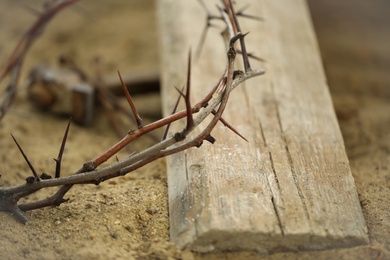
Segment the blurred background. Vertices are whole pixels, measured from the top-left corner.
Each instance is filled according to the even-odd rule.
[[[368,228],[372,246],[360,251],[347,251],[352,256],[374,259],[385,254],[389,257],[390,239],[390,145],[390,1],[386,0],[307,0],[335,109],[343,136]],[[71,55],[89,74],[95,75],[99,72],[109,76],[114,75],[119,68],[123,74],[158,70],[158,37],[153,0],[138,0],[89,1],[85,0],[59,14],[49,25],[28,54],[22,73],[22,83],[31,68],[41,63],[56,65],[60,54]],[[15,101],[14,107],[0,124],[0,163],[1,185],[19,184],[25,177],[26,166],[20,166],[21,158],[9,136],[10,131],[21,138],[22,143],[38,168],[52,167],[52,158],[57,154],[66,121],[43,113],[27,102],[26,95],[22,92]],[[135,202],[132,212],[138,212],[143,203],[157,203],[160,216],[147,224],[142,222],[143,215],[130,224],[131,236],[128,241],[127,250],[133,250],[138,258],[160,255],[167,258],[194,257],[192,253],[178,250],[169,242],[165,193],[158,200],[147,192],[142,203]],[[34,12],[40,8],[45,1],[0,0],[0,68],[5,65],[11,52],[26,29],[36,18]],[[106,119],[98,116],[90,129],[74,126],[77,135],[70,136],[64,170],[71,171],[90,158],[92,152],[107,147],[116,141],[117,137]],[[84,248],[93,244],[115,256],[116,252],[125,252],[122,246],[105,238],[98,244],[96,236],[115,229],[115,225],[110,226],[97,221],[95,226],[88,226],[92,235],[81,237],[82,242],[66,244],[67,239],[78,234],[77,226],[70,226],[71,231],[59,230],[61,244],[56,245],[49,256],[71,255],[70,248]],[[8,251],[8,256],[19,255],[32,256],[31,243],[22,237],[32,238],[40,235],[39,225],[49,225],[53,222],[45,223],[46,213],[38,210],[38,216],[43,216],[33,231],[22,228],[18,231],[9,228],[14,220],[0,213],[3,226],[1,230],[4,240],[0,248],[0,254]],[[164,165],[160,164],[159,172],[151,171],[142,177],[130,177],[138,186],[134,189],[121,182],[114,184],[123,193],[122,185],[132,192],[131,199],[144,190],[166,192]],[[66,213],[63,207],[61,212],[49,209],[49,219]],[[333,258],[339,256],[337,251],[316,256]],[[98,209],[108,216],[113,209],[104,207]],[[72,221],[79,225],[84,222],[78,214]],[[95,193],[97,188],[88,186],[83,192]],[[124,238],[125,232],[118,229],[117,233]],[[46,234],[48,241],[56,234]],[[147,228],[153,235],[144,235]],[[128,214],[114,211],[116,215]],[[9,251],[14,245],[18,245],[13,251]],[[16,175],[5,174],[16,171]],[[114,197],[123,195],[110,194]],[[84,253],[83,257],[92,256]],[[312,257],[307,253],[307,260]]]

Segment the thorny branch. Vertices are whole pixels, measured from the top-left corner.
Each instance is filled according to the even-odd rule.
[[[205,97],[192,106],[190,100],[191,54],[189,56],[186,89],[184,94],[182,89],[179,94],[184,98],[186,105],[185,110],[176,112],[176,108],[171,115],[146,125],[141,125],[141,119],[136,110],[130,95],[122,82],[128,100],[138,124],[138,128],[130,131],[117,143],[94,159],[86,163],[72,175],[60,178],[60,168],[62,155],[69,129],[68,124],[56,163],[55,179],[39,177],[35,172],[33,179],[29,178],[26,184],[12,187],[0,187],[0,211],[9,211],[19,220],[25,224],[28,220],[24,212],[48,206],[56,206],[66,201],[63,197],[74,184],[98,184],[106,180],[127,174],[157,159],[194,147],[200,147],[204,140],[214,143],[215,139],[210,135],[213,129],[219,121],[239,135],[237,131],[221,117],[228,102],[230,94],[239,84],[252,77],[264,74],[263,70],[252,70],[249,64],[248,55],[243,44],[245,35],[241,31],[231,0],[223,0],[223,8],[220,8],[221,16],[228,29],[229,37],[226,68],[218,82]],[[168,128],[170,124],[185,117],[187,118],[186,126],[180,131],[169,137],[164,136],[162,141],[140,152],[132,154],[128,157],[102,168],[98,167],[130,143],[148,133],[162,127]],[[41,189],[56,186],[61,186],[55,194],[45,199],[26,203],[18,204],[20,199]],[[234,66],[236,55],[235,45],[236,41],[240,41],[245,67],[245,72],[235,71]],[[209,123],[199,134],[190,138],[189,134],[203,122],[210,114],[213,118]],[[33,172],[32,166],[20,146],[20,150]],[[69,0],[61,3],[68,3],[76,1]],[[15,58],[16,62],[20,62],[19,58]]]

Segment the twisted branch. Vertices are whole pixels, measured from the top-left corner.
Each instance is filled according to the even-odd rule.
[[[231,5],[225,4],[225,8],[220,8],[222,17],[228,27],[229,37],[226,68],[218,82],[205,97],[192,106],[190,102],[190,77],[191,63],[189,55],[187,78],[186,93],[180,92],[186,103],[186,109],[170,115],[147,125],[141,125],[140,118],[131,99],[130,93],[126,93],[127,98],[138,123],[138,128],[130,131],[117,143],[94,159],[86,163],[77,171],[70,176],[60,177],[60,170],[56,169],[56,178],[50,179],[35,176],[33,180],[22,185],[11,187],[0,187],[0,211],[9,211],[19,220],[25,224],[28,220],[24,212],[48,206],[56,206],[66,201],[65,194],[76,184],[98,184],[109,179],[124,175],[141,167],[157,159],[194,147],[200,147],[204,140],[214,142],[211,132],[220,120],[237,134],[236,130],[223,119],[222,115],[228,102],[230,94],[239,84],[252,77],[260,75],[265,71],[248,69],[244,72],[238,72],[233,69],[236,57],[236,50],[235,45],[236,41],[244,42],[244,35],[238,30],[237,19]],[[167,127],[173,122],[180,120],[186,116],[187,124],[182,130],[169,137],[165,137],[162,141],[140,152],[131,155],[124,159],[98,169],[101,164],[113,156],[130,143],[148,133],[162,127]],[[56,186],[61,186],[56,193],[46,199],[18,204],[20,199],[41,189]],[[190,134],[210,115],[213,119],[196,136],[189,138]],[[57,168],[59,167],[69,128],[68,124],[57,161]],[[248,55],[243,51],[244,59],[248,60]],[[125,92],[127,89],[122,82]]]

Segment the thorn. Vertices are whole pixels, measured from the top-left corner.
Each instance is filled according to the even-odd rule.
[[[238,40],[244,37],[246,34],[244,35],[240,32],[239,32],[234,36],[230,39],[230,40],[229,46],[232,48],[237,40]]]
[[[250,4],[247,4],[245,5],[239,9],[236,13],[237,14],[242,13],[250,7]]]
[[[202,51],[206,39],[207,33],[209,28],[217,28],[216,26],[211,23],[210,22],[211,19],[217,19],[217,17],[209,16],[207,17],[207,21],[203,30],[199,41],[198,46],[195,53],[196,53],[195,56],[196,60],[198,60]]]
[[[32,176],[30,176],[25,179],[27,184],[30,184],[35,182],[35,178]]]
[[[40,179],[34,168],[25,154],[23,150],[13,135],[11,134],[12,137],[18,148],[25,160],[33,174],[34,175],[35,181],[40,181]]]
[[[258,16],[245,14],[237,12],[236,15],[242,17],[255,20],[260,21],[264,21],[264,19],[263,18]]]
[[[239,16],[247,18],[256,20],[261,21],[265,20],[261,17],[260,17],[253,15],[244,14],[244,11],[250,7],[250,5],[248,4],[239,9],[236,13],[237,16]]]
[[[200,56],[202,50],[206,37],[209,27],[215,27],[215,25],[214,25],[209,22],[213,19],[221,19],[221,17],[215,16],[210,13],[206,5],[203,0],[198,0],[202,8],[203,8],[207,15],[206,19],[206,23],[201,35],[201,37],[199,41],[197,49],[195,53],[195,59],[197,60]]]
[[[70,200],[68,199],[61,198],[59,201],[54,201],[53,205],[56,206],[62,205],[61,204],[66,202]]]
[[[245,73],[240,70],[235,70],[233,73],[233,79],[236,79],[236,77],[243,76],[244,74]]]
[[[71,125],[72,118],[70,118],[65,131],[61,145],[59,153],[57,158],[55,159],[54,159],[56,163],[55,176],[55,178],[59,178],[60,176],[61,166],[62,158],[65,147],[66,142],[67,140],[68,134],[70,127],[70,123]]]
[[[232,126],[224,119],[221,117],[219,120],[223,123],[225,127],[227,127],[236,134],[240,137],[247,142],[250,142],[242,135]],[[213,116],[214,115],[217,113],[214,109],[212,112]]]
[[[17,205],[13,205],[8,209],[14,216],[14,217],[24,224],[26,224],[28,221],[28,219],[23,211],[21,210],[20,209]]]
[[[187,103],[186,96],[182,91],[175,87],[175,89],[179,92],[180,96],[184,98],[186,102],[186,110],[187,124],[186,128],[189,129],[189,124],[190,126],[189,120],[190,120],[189,118],[193,119],[192,118],[192,112],[191,107],[189,111],[187,108]],[[187,112],[190,111],[190,113]],[[193,123],[192,124],[193,126]]]
[[[180,97],[182,96],[181,93],[184,89],[184,86],[180,92],[179,90],[179,95],[176,102],[173,110],[171,114],[171,115],[175,113],[176,112],[180,101]],[[171,123],[168,123],[166,128],[165,129],[162,137],[162,141],[166,139]],[[175,88],[177,89],[176,86]]]
[[[206,140],[212,144],[214,144],[216,140],[215,138],[210,135],[209,135],[205,137],[205,141]]]
[[[192,128],[194,124],[193,120],[192,111],[190,100],[190,94],[191,68],[191,51],[190,49],[188,56],[188,63],[187,80],[186,91],[185,100],[187,116],[187,130],[191,129]]]
[[[204,141],[201,141],[195,145],[197,146],[195,147],[200,148],[202,146],[203,142]]]
[[[244,39],[242,36],[240,39],[240,43],[242,52],[243,60],[245,71],[246,72],[252,71],[248,57]],[[238,21],[237,16],[232,3],[232,0],[228,0],[230,9],[232,14],[235,25],[236,29],[237,27],[237,32],[240,33],[241,31],[241,29]]]
[[[244,34],[243,34],[241,38],[243,38],[250,33],[248,32]]]
[[[263,62],[266,62],[266,60],[257,56],[253,55],[255,54],[250,53],[246,54],[248,55],[248,57],[253,59],[256,60]]]
[[[252,53],[247,53],[247,55],[248,57],[258,61],[265,62],[266,62],[266,60],[262,58],[256,56]],[[237,50],[237,53],[242,54],[242,51],[241,50]]]
[[[133,101],[129,92],[122,78],[119,70],[118,69],[118,73],[122,86],[122,87],[127,99],[132,111],[136,121],[138,128],[138,129],[142,128],[142,119],[139,115],[137,111]]]
[[[227,54],[229,62],[231,62],[235,59],[236,55],[236,53],[234,45],[237,40],[243,38],[243,36],[241,32],[239,32],[231,38],[229,44],[229,48]]]
[[[202,32],[201,37],[199,41],[195,56],[196,59],[199,59],[204,43],[207,35],[208,29],[211,25],[208,20]]]
[[[181,132],[178,132],[174,134],[174,139],[178,142],[182,141],[186,138],[185,134]]]
[[[53,178],[52,177],[51,175],[47,174],[44,172],[43,172],[40,177],[42,180],[49,179]]]

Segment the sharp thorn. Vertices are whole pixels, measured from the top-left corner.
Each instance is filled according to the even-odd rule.
[[[136,121],[138,128],[138,129],[142,128],[142,119],[139,115],[137,111],[133,101],[129,92],[122,78],[119,70],[118,69],[118,74],[121,82],[122,88],[125,94],[132,111]]]
[[[199,148],[203,145],[203,141],[201,141],[195,145],[197,146],[195,147]]]
[[[175,113],[176,112],[180,101],[180,97],[183,95],[181,94],[184,89],[184,86],[180,92],[175,86],[175,88],[179,91],[179,95],[176,101],[175,105],[171,114],[171,115]],[[166,139],[171,123],[168,123],[165,129],[161,140],[162,140],[162,141]]]
[[[240,137],[247,142],[250,142],[242,135],[232,126],[224,119],[222,117],[219,119],[224,125],[224,126],[228,127],[228,128]],[[215,116],[216,112],[214,109],[212,112],[213,116],[214,114]]]
[[[40,181],[40,179],[38,175],[28,158],[19,144],[14,136],[11,134],[12,137],[18,148],[25,160],[34,176],[35,180],[36,181]]]
[[[188,56],[188,65],[187,76],[186,93],[185,98],[187,117],[187,129],[189,129],[193,127],[194,123],[193,121],[192,110],[190,99],[190,93],[191,87],[190,89],[191,77],[191,51],[190,49]]]
[[[251,53],[247,53],[247,55],[248,57],[258,61],[265,62],[266,62],[266,60],[262,58],[258,57]],[[242,54],[242,51],[241,50],[237,50],[237,53]]]
[[[259,21],[263,21],[265,20],[261,17],[257,17],[259,16],[245,14],[237,12],[236,15],[242,17],[255,20]]]
[[[236,41],[244,37],[244,35],[240,32],[239,32],[234,36],[230,39],[230,41],[229,46],[233,46]]]
[[[262,21],[264,19],[262,18],[257,16],[246,14],[244,14],[244,11],[248,9],[251,6],[248,4],[242,7],[238,10],[236,11],[236,15],[239,16],[251,19]]]
[[[244,38],[247,34],[248,36],[249,32],[245,32],[247,33],[243,34],[241,38]]]
[[[205,137],[206,138],[204,139],[212,144],[214,144],[216,140],[215,138],[210,135],[209,135]]]
[[[236,14],[241,13],[242,13],[250,7],[250,4],[247,4],[245,5],[238,10],[237,10]]]
[[[72,118],[70,118],[65,131],[62,141],[59,153],[57,158],[55,159],[54,159],[56,163],[55,176],[55,178],[59,178],[60,176],[61,167],[62,157],[64,152],[65,146],[67,139],[69,131]]]
[[[198,59],[200,58],[200,54],[201,54],[206,37],[208,30],[209,27],[211,27],[211,25],[208,21],[202,32],[201,37],[199,41],[195,56],[196,59]]]

